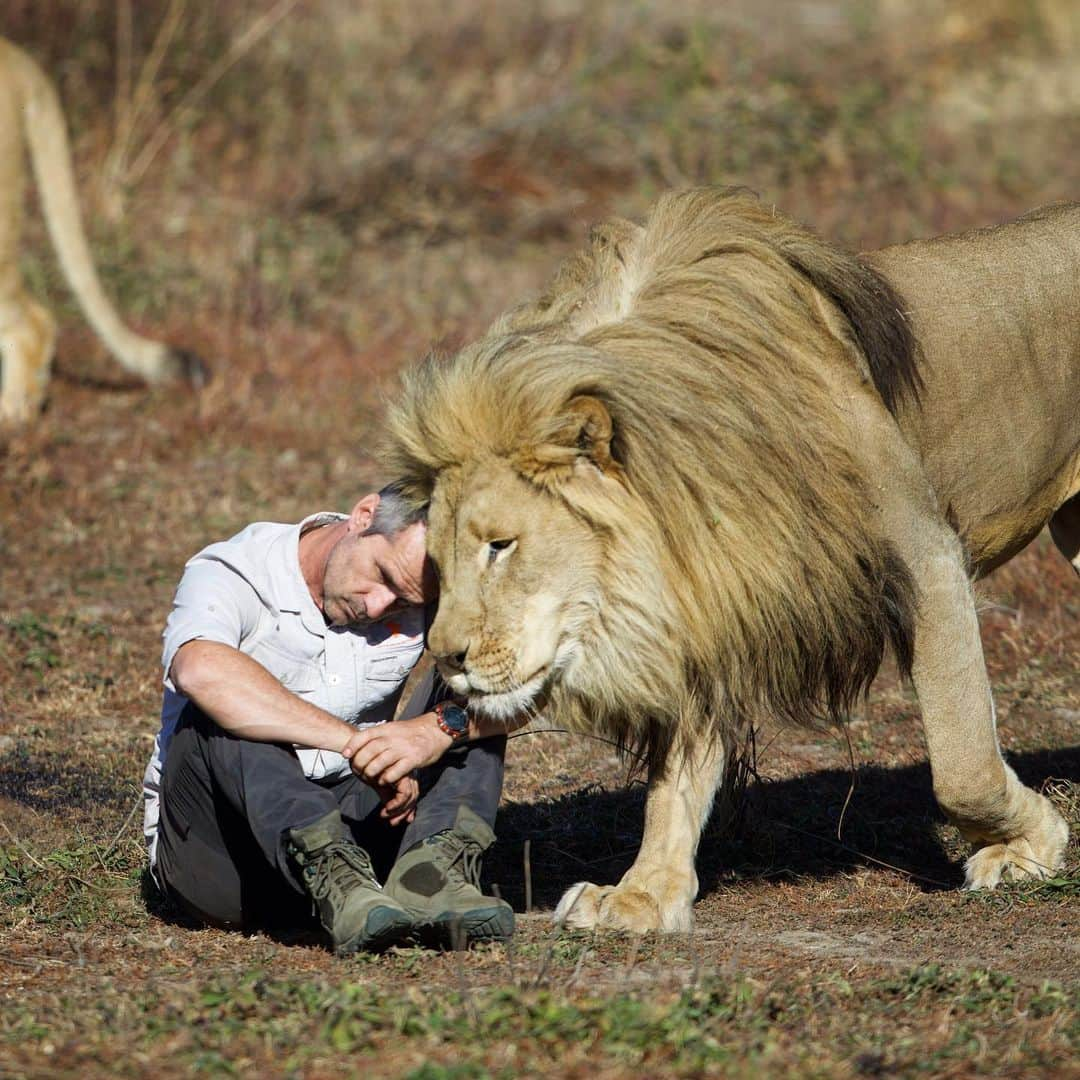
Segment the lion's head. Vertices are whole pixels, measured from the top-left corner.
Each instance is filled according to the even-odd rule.
[[[707,188],[662,199],[644,228],[618,222],[593,232],[589,248],[566,265],[541,300],[505,316],[483,339],[451,358],[430,358],[409,373],[390,417],[390,462],[414,500],[430,502],[429,549],[441,575],[441,600],[428,641],[451,685],[489,715],[508,716],[542,701],[560,722],[601,726],[626,742],[656,747],[691,721],[736,726],[767,711],[797,721],[842,713],[875,673],[888,640],[906,665],[910,658],[912,590],[906,569],[877,531],[868,510],[867,484],[821,367],[858,364],[893,407],[918,387],[903,327],[866,330],[867,312],[896,321],[901,304],[871,271],[740,193]],[[908,349],[889,356],[896,339]]]

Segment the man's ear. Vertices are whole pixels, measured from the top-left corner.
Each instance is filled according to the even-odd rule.
[[[349,515],[348,530],[356,535],[364,534],[370,525],[380,501],[380,496],[376,493],[370,493],[359,500],[355,505]]]

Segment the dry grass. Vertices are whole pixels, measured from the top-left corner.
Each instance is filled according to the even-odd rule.
[[[344,507],[372,482],[382,392],[399,366],[433,345],[450,348],[541,281],[597,215],[640,212],[663,186],[709,180],[744,183],[836,238],[860,247],[1001,219],[1079,190],[1076,5],[1050,0],[683,4],[427,2],[304,0],[225,71],[219,64],[253,23],[279,7],[268,0],[209,5],[157,0],[131,5],[130,36],[102,0],[19,0],[8,5],[5,33],[28,45],[56,76],[68,106],[90,230],[107,284],[137,325],[203,351],[219,376],[200,397],[140,389],[118,376],[63,292],[39,216],[30,214],[24,264],[33,288],[60,312],[64,328],[50,409],[36,427],[0,439],[0,1072],[16,1076],[185,1074],[193,1069],[320,1076],[365,1069],[389,1076],[806,1074],[1077,1075],[1078,851],[1055,882],[974,898],[958,893],[960,845],[934,812],[913,697],[886,671],[850,730],[857,769],[851,800],[847,745],[828,732],[762,733],[746,827],[733,834],[711,825],[702,847],[699,928],[690,940],[555,936],[540,915],[523,919],[515,946],[449,957],[405,949],[380,958],[338,962],[316,944],[190,930],[143,897],[135,799],[159,703],[158,634],[183,559],[255,518],[290,520],[318,507]],[[1076,618],[1080,597],[1072,572],[1043,539],[985,585],[982,626],[1005,746],[1019,769],[1080,824]],[[524,848],[528,840],[533,905],[542,911],[575,879],[615,880],[634,856],[643,794],[607,745],[548,732],[513,741],[499,844],[487,869],[520,912],[525,906]],[[142,92],[138,76],[171,9],[177,25]]]

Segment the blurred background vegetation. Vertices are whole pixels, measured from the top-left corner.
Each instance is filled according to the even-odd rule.
[[[217,5],[175,0],[6,0],[5,33],[31,50],[58,81],[68,112],[96,250],[123,308],[145,325],[162,324],[221,356],[231,388],[219,387],[211,405],[238,404],[251,415],[251,377],[292,384],[297,371],[267,343],[279,327],[317,335],[327,363],[305,350],[301,381],[334,390],[370,364],[381,370],[437,342],[454,344],[537,283],[591,222],[606,213],[641,214],[660,189],[698,183],[744,183],[794,216],[847,244],[862,248],[1001,219],[1080,189],[1080,6],[1069,0],[691,0],[687,3],[459,0],[235,0]],[[67,304],[36,218],[27,249],[31,274],[61,305]]]

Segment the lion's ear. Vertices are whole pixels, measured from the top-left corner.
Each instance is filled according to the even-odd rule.
[[[570,400],[541,445],[535,445],[517,455],[515,463],[524,475],[542,486],[557,486],[569,479],[578,465],[584,462],[610,477],[622,479],[622,468],[612,456],[613,421],[607,407],[596,397],[580,395]]]
[[[611,416],[607,408],[598,398],[586,395],[581,395],[572,399],[567,406],[562,434],[566,439],[566,445],[572,446],[578,453],[585,456],[602,471],[607,472],[617,468],[611,453],[613,426]]]

